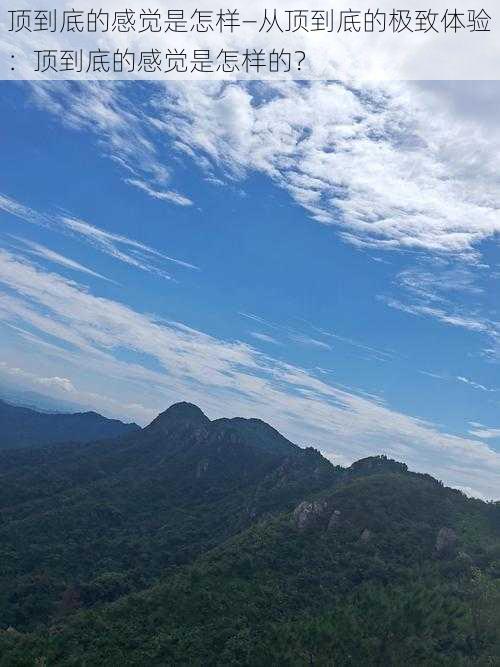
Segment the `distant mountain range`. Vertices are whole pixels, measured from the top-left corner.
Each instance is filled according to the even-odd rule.
[[[82,406],[74,402],[62,399],[56,399],[41,393],[11,385],[7,385],[2,382],[0,385],[0,399],[10,404],[29,408],[40,412],[59,413],[74,413],[82,411]]]
[[[108,419],[94,412],[88,412],[71,414],[45,413],[13,405],[0,399],[0,449],[17,447],[38,446],[45,444],[55,444],[63,442],[87,442],[95,440],[113,438],[140,430],[136,424],[125,424],[120,421]]]
[[[142,430],[133,425],[115,439],[81,442],[43,446],[0,450],[0,667],[19,665],[204,665],[287,665],[500,665],[500,505],[468,498],[427,475],[411,473],[404,464],[381,456],[368,457],[347,468],[336,466],[311,447],[301,449],[260,419],[208,419],[197,406],[178,402]],[[17,441],[23,440],[23,413],[19,413]],[[0,442],[4,442],[5,421],[0,412]]]

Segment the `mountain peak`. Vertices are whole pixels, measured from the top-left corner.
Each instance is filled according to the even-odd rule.
[[[279,432],[264,421],[260,419],[252,418],[248,419],[237,417],[232,419],[224,418],[214,420],[212,424],[216,432],[221,433],[231,431],[239,437],[242,441],[247,443],[255,448],[277,454],[288,455],[300,449],[288,440]]]
[[[382,454],[363,458],[353,463],[348,470],[352,473],[357,473],[368,474],[380,472],[387,472],[404,473],[408,472],[408,468],[406,464],[393,460]]]
[[[172,405],[166,410],[158,415],[151,423],[148,428],[154,427],[163,429],[182,424],[186,424],[204,426],[211,422],[198,406],[188,402],[179,402]]]

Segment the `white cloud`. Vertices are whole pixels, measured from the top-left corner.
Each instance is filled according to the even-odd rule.
[[[402,85],[346,86],[336,83],[315,82],[308,84],[293,83],[243,84],[168,84],[162,107],[168,121],[164,127],[180,146],[210,161],[213,169],[219,168],[234,178],[241,178],[250,170],[262,171],[288,190],[292,197],[319,222],[336,225],[350,242],[389,248],[411,248],[474,255],[476,244],[500,231],[499,199],[495,186],[494,169],[500,165],[491,145],[491,137],[466,121],[458,122],[445,110],[427,112],[426,103],[414,88]]]
[[[169,191],[162,191],[154,189],[144,182],[138,179],[129,179],[124,180],[127,183],[134,186],[147,194],[151,197],[158,200],[167,201],[182,206],[190,206],[194,203],[190,199],[176,192],[168,190]]]
[[[48,387],[55,387],[64,391],[64,392],[71,393],[75,392],[75,388],[72,383],[68,378],[56,377],[44,378],[38,378],[37,382],[41,385]]]
[[[76,388],[70,379],[56,376],[52,377],[41,377],[30,371],[17,367],[10,366],[7,362],[0,360],[0,378],[5,375],[9,381],[14,381],[16,387],[38,389],[42,386],[44,393],[49,393],[58,398],[68,399],[67,393],[71,393],[71,405],[81,406],[81,410],[93,410],[97,408],[100,414],[118,418],[123,416],[127,419],[134,418],[144,421],[150,421],[158,414],[153,410],[138,403],[126,403],[101,393],[86,391]],[[42,340],[32,336],[31,342],[45,344]]]
[[[0,361],[0,372],[20,380],[29,381],[35,384],[50,388],[52,389],[61,390],[66,393],[71,393],[75,392],[75,388],[72,383],[68,378],[53,376],[55,377],[40,377],[35,374],[18,367],[12,366],[4,361]]]

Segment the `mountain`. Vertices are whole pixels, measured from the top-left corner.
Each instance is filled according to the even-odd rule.
[[[427,475],[411,473],[404,464],[379,456],[366,458],[345,469],[334,465],[314,449],[295,446],[265,422],[255,419],[208,419],[199,408],[186,402],[170,407],[145,428],[111,441],[0,451],[0,666],[21,665],[345,665],[494,665],[500,656],[500,505],[468,498]]]
[[[41,412],[58,413],[75,413],[81,411],[82,406],[76,403],[66,400],[53,398],[37,392],[12,385],[6,384],[2,381],[0,385],[0,399],[10,404],[28,408]]]
[[[147,428],[113,441],[32,449],[6,450],[0,454],[0,542],[4,547],[4,566],[0,572],[0,588],[15,596],[16,603],[3,611],[11,626],[25,628],[54,617],[71,572],[71,579],[88,582],[89,600],[99,594],[90,591],[97,581],[111,573],[123,580],[118,590],[137,590],[151,582],[164,571],[188,562],[249,526],[260,517],[273,511],[290,509],[307,494],[317,492],[334,482],[340,471],[313,449],[304,450],[289,442],[266,424],[257,420],[208,420],[200,410],[188,404],[177,404],[159,416]],[[45,587],[33,614],[31,582],[44,572]]]
[[[22,407],[0,400],[0,449],[33,446],[66,442],[88,442],[94,440],[118,437],[140,429],[136,424],[125,424],[117,420],[108,419],[94,412],[89,412],[70,414],[45,413]]]

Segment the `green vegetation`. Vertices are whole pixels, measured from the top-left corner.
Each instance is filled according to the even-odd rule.
[[[193,406],[178,404],[159,417],[148,428],[114,442],[5,452],[0,455],[0,667],[22,666],[169,665],[500,665],[500,506],[471,499],[426,475],[413,474],[403,465],[380,456],[363,459],[348,469],[336,468],[313,449],[299,449],[259,420],[209,420]]]

